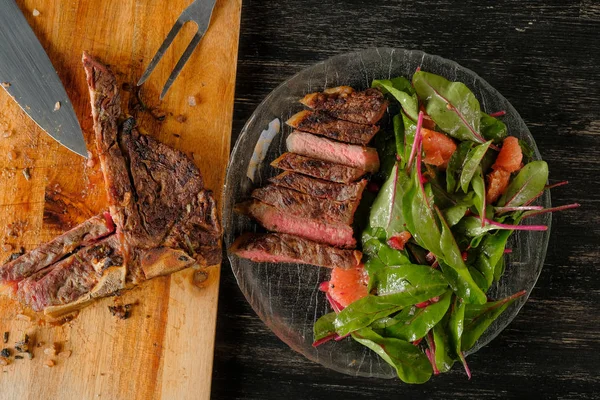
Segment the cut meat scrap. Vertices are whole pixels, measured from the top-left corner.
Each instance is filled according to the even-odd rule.
[[[262,202],[270,205],[284,212],[305,218],[324,221],[329,223],[352,224],[355,211],[358,205],[358,201],[350,201],[340,202],[324,199],[319,199],[297,191],[273,185],[268,185],[264,187],[255,189],[250,196]]]
[[[83,298],[99,297],[100,292],[103,296],[113,293],[117,290],[124,288],[125,280],[125,270],[123,266],[123,258],[120,252],[120,246],[116,235],[112,235],[96,243],[84,248],[65,259],[40,271],[19,283],[17,297],[35,311],[40,311],[50,306],[60,306],[79,301]],[[98,283],[106,283],[106,279],[102,279],[105,274],[110,274],[115,269],[120,271],[121,280],[109,287]]]
[[[367,145],[379,130],[379,127],[375,125],[369,125],[350,122],[333,118],[325,113],[306,110],[303,110],[288,119],[287,124],[301,131],[313,133],[339,141],[362,145]]]
[[[272,233],[264,234],[258,234],[246,233],[241,236],[232,244],[230,251],[240,257],[249,259],[255,262],[290,263],[310,264],[330,268],[337,267],[347,269],[355,267],[359,265],[362,255],[361,251],[340,249],[308,240],[292,235]]]
[[[97,150],[109,200],[109,208],[118,230],[124,225],[127,217],[127,210],[134,200],[131,195],[133,191],[124,157],[118,142],[119,125],[118,121],[122,114],[121,109],[119,88],[116,80],[110,69],[84,52],[82,61],[86,73],[90,96],[96,145]]]
[[[11,295],[16,291],[18,282],[45,268],[67,256],[79,247],[87,246],[114,232],[114,225],[109,213],[105,212],[91,218],[63,234],[31,251],[0,267],[0,286]]]
[[[241,203],[236,205],[234,211],[241,214],[246,215],[254,219],[267,229],[272,231],[296,235],[316,242],[323,243],[338,247],[347,248],[354,248],[356,245],[356,241],[353,235],[353,230],[350,226],[342,224],[331,224],[320,221],[303,218],[281,211],[269,205],[256,200]]]
[[[307,94],[300,102],[308,107],[316,110],[325,112],[335,118],[352,122],[366,124],[375,124],[382,118],[387,108],[388,104],[380,90],[373,88],[358,92],[346,86],[328,89],[321,93],[315,93]]]
[[[347,269],[358,266],[362,257],[362,253],[358,251],[340,249],[301,238],[293,235],[273,233],[261,234],[246,233],[241,236],[232,244],[230,251],[240,257],[249,259],[256,262],[293,263],[310,264],[330,268],[337,267]]]
[[[366,171],[359,169],[331,162],[287,152],[282,155],[271,163],[273,167],[288,171],[296,172],[317,178],[333,182],[346,183],[354,182],[366,174]]]
[[[343,184],[331,182],[313,178],[297,173],[287,171],[269,179],[270,182],[278,186],[296,190],[314,197],[338,201],[353,201],[360,200],[363,191],[367,183],[366,179],[355,183]]]
[[[298,154],[340,164],[349,166],[370,172],[376,172],[379,168],[379,157],[376,149],[367,147],[337,142],[307,133],[298,131],[293,131],[286,140],[286,144],[288,151]]]

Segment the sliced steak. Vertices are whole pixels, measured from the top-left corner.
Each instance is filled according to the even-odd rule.
[[[10,294],[14,294],[17,288],[17,283],[22,280],[58,261],[67,256],[79,247],[87,246],[110,234],[114,231],[114,225],[109,213],[107,212],[93,217],[61,235],[33,250],[0,267],[0,286]]]
[[[286,140],[286,144],[288,151],[298,154],[331,162],[345,165],[370,172],[376,172],[379,168],[379,159],[377,151],[373,148],[337,142],[307,133],[298,131],[293,131]]]
[[[107,183],[107,190],[112,212],[119,216],[115,219],[128,271],[128,280],[133,284],[146,279],[144,270],[151,271],[152,277],[160,274],[157,268],[151,268],[147,260],[156,260],[161,263],[165,260],[181,260],[176,266],[171,262],[164,264],[166,274],[190,265],[188,258],[191,257],[203,266],[220,262],[220,242],[221,228],[216,215],[216,206],[210,191],[204,189],[202,177],[199,170],[185,154],[171,148],[148,136],[139,133],[132,118],[126,119],[119,128],[117,121],[121,116],[116,79],[107,67],[85,54],[83,62],[88,78],[97,144],[103,170]],[[174,257],[168,257],[165,250],[171,248]],[[152,250],[162,248],[160,258]],[[179,257],[182,250],[189,257]],[[114,148],[112,152],[105,151]]]
[[[133,190],[129,174],[122,151],[119,145],[118,137],[119,129],[118,121],[122,114],[119,88],[116,79],[111,71],[106,66],[94,59],[88,54],[84,52],[82,62],[86,73],[90,96],[96,146],[101,167],[105,182],[105,186],[109,202],[110,213],[115,222],[117,229],[117,234],[121,235],[123,227],[127,225],[127,219],[132,216],[130,210],[133,205]]]
[[[255,262],[286,263],[293,263],[310,264],[330,268],[337,267],[348,269],[358,266],[362,257],[362,253],[355,250],[344,250],[311,241],[292,235],[271,233],[267,234],[258,234],[246,233],[241,236],[232,244],[230,251],[240,257],[249,259]]]
[[[300,217],[317,220],[321,220],[329,223],[352,224],[354,215],[357,205],[356,201],[339,202],[323,199],[319,199],[303,193],[273,185],[268,185],[264,187],[255,189],[250,196],[262,202],[270,205],[280,210]]]
[[[346,86],[342,86],[325,90],[324,92],[307,94],[301,101],[301,103],[312,109],[325,112],[335,118],[352,122],[364,124],[375,124],[382,118],[387,108],[388,104],[383,95],[378,89],[369,89],[358,92]]]
[[[367,173],[363,170],[359,169],[337,164],[331,162],[287,152],[282,155],[271,163],[271,166],[287,171],[291,171],[334,182],[345,183],[354,182]]]
[[[330,115],[320,112],[305,110],[296,114],[287,120],[287,124],[300,131],[308,132],[330,138],[339,141],[362,145],[367,145],[379,130],[379,126],[373,125],[360,124],[333,118]]]
[[[278,186],[296,190],[314,197],[336,201],[360,201],[364,189],[367,183],[366,179],[355,183],[343,184],[313,178],[297,173],[287,171],[269,179],[270,182]]]
[[[117,236],[113,235],[97,243],[84,248],[65,259],[49,267],[39,271],[23,281],[19,282],[17,296],[20,300],[36,311],[40,311],[49,306],[60,306],[76,301],[89,294],[97,286],[106,270],[112,267],[122,268],[123,259],[120,253],[120,246]]]
[[[249,216],[257,221],[268,230],[300,236],[313,241],[344,248],[354,248],[356,245],[356,241],[353,236],[353,230],[350,226],[342,224],[330,224],[322,221],[309,219],[295,216],[291,214],[279,210],[269,205],[256,200],[241,203],[236,205],[234,211],[241,214]]]

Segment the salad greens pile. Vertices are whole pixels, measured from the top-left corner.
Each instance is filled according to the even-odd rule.
[[[514,230],[547,230],[545,226],[519,225],[528,216],[579,206],[577,204],[547,209],[532,204],[548,187],[548,165],[543,161],[530,161],[533,152],[524,142],[519,141],[525,165],[513,173],[501,197],[487,205],[486,196],[489,184],[486,180],[508,134],[506,125],[498,118],[503,112],[490,115],[483,112],[476,97],[466,85],[418,70],[410,81],[403,77],[373,81],[372,86],[378,88],[392,100],[390,110],[397,108],[390,127],[379,134],[375,141],[381,156],[383,182],[371,206],[367,225],[362,234],[363,265],[368,277],[368,294],[344,308],[327,294],[334,311],[321,317],[314,325],[314,345],[349,336],[375,352],[396,369],[399,378],[406,383],[424,383],[433,375],[448,371],[457,360],[471,376],[463,354],[471,348],[495,319],[526,291],[522,291],[503,299],[489,300],[487,294],[489,289],[504,273],[508,239]],[[423,125],[426,121],[433,130],[452,138],[457,147],[445,166],[437,167],[423,162]],[[400,233],[411,239],[399,245],[397,239]]]

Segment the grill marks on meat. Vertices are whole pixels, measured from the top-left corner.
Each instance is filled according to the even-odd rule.
[[[379,130],[379,126],[373,125],[360,124],[333,118],[325,113],[306,110],[303,110],[288,119],[287,124],[298,130],[324,136],[338,141],[361,145],[367,145],[373,137]]]
[[[264,187],[256,189],[252,192],[252,197],[256,199],[272,206],[284,212],[305,218],[317,220],[322,220],[329,223],[352,224],[354,213],[358,203],[354,201],[339,202],[323,199],[318,199],[303,193],[288,189],[272,185],[268,185]]]
[[[314,242],[291,235],[270,233],[266,234],[258,234],[246,233],[235,240],[230,249],[236,255],[256,262],[287,263],[296,263],[309,264],[332,268],[337,267],[348,269],[358,266],[362,256],[361,252],[354,250],[344,250]]]
[[[0,267],[0,285],[10,292],[7,294],[12,294],[16,291],[18,282],[51,265],[68,255],[78,248],[87,246],[104,237],[110,234],[114,231],[114,226],[110,214],[104,213],[93,217],[61,235],[35,249]]]
[[[271,166],[282,170],[295,172],[321,179],[341,183],[349,183],[357,180],[366,174],[366,171],[360,169],[338,164],[331,162],[288,152],[282,155],[271,163]]]
[[[296,190],[314,197],[336,201],[360,201],[364,189],[367,183],[366,179],[355,183],[343,184],[325,181],[320,179],[316,179],[297,173],[287,171],[269,179],[270,182],[278,186]]]
[[[379,157],[377,151],[373,148],[337,142],[307,133],[298,131],[293,131],[286,140],[286,144],[288,151],[298,154],[352,167],[370,172],[376,172],[379,168]]]
[[[352,122],[364,124],[375,124],[382,118],[387,108],[388,104],[383,95],[378,89],[369,89],[358,92],[346,86],[328,89],[321,93],[315,93],[307,94],[300,102],[308,107],[316,110],[325,112],[335,118]]]
[[[278,232],[299,236],[317,242],[344,248],[354,248],[356,245],[352,227],[342,224],[333,224],[318,220],[314,220],[300,217],[291,214],[280,210],[274,207],[256,200],[252,200],[235,205],[234,211],[252,218],[257,221],[268,230]]]

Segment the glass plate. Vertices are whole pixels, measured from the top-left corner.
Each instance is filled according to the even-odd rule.
[[[403,76],[410,79],[416,68],[441,75],[450,80],[463,82],[475,93],[484,111],[491,112],[506,110],[508,114],[502,118],[508,127],[509,134],[526,141],[534,150],[534,159],[542,158],[526,125],[517,112],[503,96],[475,73],[452,61],[419,51],[387,48],[374,48],[361,51],[339,55],[305,69],[286,81],[269,94],[257,108],[244,127],[234,147],[228,168],[225,187],[224,220],[225,243],[228,248],[242,232],[262,230],[259,226],[248,218],[235,214],[232,209],[236,203],[248,198],[252,189],[267,184],[267,179],[279,173],[268,164],[285,151],[285,140],[291,130],[283,124],[292,115],[303,108],[298,101],[305,94],[340,85],[349,85],[358,90],[368,88],[372,80]],[[318,284],[329,277],[329,270],[309,265],[260,263],[238,258],[227,251],[232,269],[241,290],[257,314],[276,335],[293,349],[310,359],[336,371],[357,376],[392,378],[396,376],[394,369],[372,351],[348,338],[338,342],[329,342],[316,348],[312,347],[313,337],[312,328],[316,319],[330,310],[324,294],[318,290]],[[512,235],[512,241],[508,246],[514,250],[507,257],[506,273],[501,281],[490,289],[489,295],[493,298],[502,298],[524,289],[530,294],[542,269],[550,231],[542,232],[519,231]],[[253,184],[246,175],[251,156],[261,133],[275,117],[282,121],[282,130],[271,143],[264,161],[260,164]],[[527,295],[520,298],[497,319],[469,352],[473,353],[496,337],[515,317],[527,299]],[[551,224],[550,213],[526,220],[527,224]],[[539,200],[539,204],[550,208],[550,194],[546,192]]]

